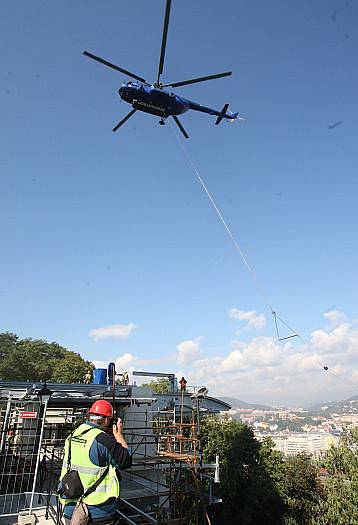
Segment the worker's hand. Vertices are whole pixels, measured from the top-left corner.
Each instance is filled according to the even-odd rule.
[[[113,424],[113,434],[116,439],[118,438],[116,437],[122,436],[122,426],[123,426],[121,418],[118,418],[117,423],[115,424]]]
[[[123,447],[128,448],[128,446],[122,433],[122,422],[121,418],[118,418],[117,424],[114,424],[113,427],[113,434],[117,442],[121,444]]]

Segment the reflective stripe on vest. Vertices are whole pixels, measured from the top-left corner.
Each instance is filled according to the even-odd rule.
[[[100,428],[91,426],[85,423],[79,426],[75,431],[71,439],[71,470],[77,470],[83,485],[85,491],[95,483],[108,466],[101,467],[94,464],[90,459],[90,449],[96,437],[103,432]],[[112,497],[118,498],[120,493],[119,486],[119,482],[114,468],[110,465],[108,472],[96,490],[82,500],[89,505],[98,505],[103,503]],[[65,452],[60,479],[66,474],[69,443],[69,438],[67,438],[65,444]],[[67,503],[74,500],[60,498],[61,503]],[[80,436],[87,428],[91,428],[91,430]]]

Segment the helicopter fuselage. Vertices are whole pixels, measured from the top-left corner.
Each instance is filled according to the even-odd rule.
[[[172,93],[165,90],[150,86],[137,82],[127,82],[119,89],[118,93],[122,99],[132,105],[133,108],[138,110],[165,118],[172,115],[179,115],[187,111],[190,107],[189,101],[186,100]]]
[[[201,105],[158,87],[153,86],[134,81],[124,83],[118,91],[121,98],[126,102],[132,105],[134,109],[138,110],[165,118],[172,116],[177,116],[186,112],[191,109],[219,116],[221,112]],[[232,118],[231,115],[227,115],[227,118]]]

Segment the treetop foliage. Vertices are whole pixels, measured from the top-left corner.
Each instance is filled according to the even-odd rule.
[[[155,393],[159,394],[163,394],[167,393],[171,391],[171,384],[169,379],[167,378],[159,378],[155,380],[153,380],[143,384],[142,386],[145,387],[151,388]]]
[[[49,381],[63,383],[72,383],[81,382],[87,370],[92,370],[94,367],[92,363],[83,359],[79,354],[69,350],[54,342],[50,342],[40,339],[27,338],[22,340],[14,333],[5,332],[0,334],[0,380],[19,381]]]
[[[318,503],[315,514],[309,524],[312,525],[349,525],[358,524],[358,426],[348,431],[347,431],[342,440],[340,445],[336,447],[332,446],[324,459],[323,465],[327,468],[328,476],[324,486],[323,496]]]

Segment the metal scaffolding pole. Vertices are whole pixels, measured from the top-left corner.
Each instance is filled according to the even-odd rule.
[[[33,506],[34,495],[36,488],[37,477],[39,468],[40,460],[40,452],[42,444],[43,433],[44,431],[45,420],[47,409],[48,399],[46,399],[43,406],[41,411],[43,412],[42,419],[41,428],[39,440],[38,450],[35,470],[33,483],[31,495],[29,511],[29,515],[31,515]]]
[[[7,428],[8,424],[10,411],[11,407],[11,398],[12,398],[11,394],[9,394],[9,398],[7,404],[5,416],[2,431],[1,441],[0,450],[0,454],[2,453],[5,445],[5,440],[7,432]]]

